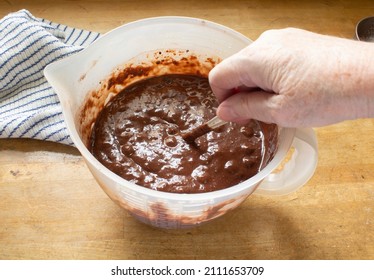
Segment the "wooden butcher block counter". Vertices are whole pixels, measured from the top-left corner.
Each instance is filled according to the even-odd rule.
[[[0,139],[0,259],[374,259],[374,119],[362,119],[314,129],[318,137],[319,161],[315,174],[305,186],[293,194],[279,197],[252,195],[240,207],[218,219],[200,227],[182,230],[162,230],[140,223],[109,199],[93,178],[77,149],[59,144],[27,139]],[[259,1],[109,1],[105,0],[87,1],[36,0],[32,1],[0,1],[0,16],[26,8],[35,16],[71,26],[104,33],[122,24],[147,17],[170,15],[197,17],[217,22],[237,30],[254,40],[265,30],[293,26],[321,33],[353,39],[357,22],[363,17],[374,15],[374,2],[370,0],[364,1]]]

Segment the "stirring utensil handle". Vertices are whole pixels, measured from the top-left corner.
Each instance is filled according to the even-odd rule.
[[[221,119],[217,116],[214,117],[207,122],[207,124],[211,129],[215,129],[221,126],[226,124],[227,122]]]
[[[227,123],[227,122],[220,119],[216,116],[215,117],[211,119],[207,122],[195,128],[191,131],[182,134],[182,138],[187,142],[192,144],[195,140],[197,138]]]

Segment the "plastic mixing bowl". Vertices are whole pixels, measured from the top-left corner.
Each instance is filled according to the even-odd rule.
[[[252,42],[249,38],[227,27],[201,19],[182,17],[159,17],[146,19],[126,24],[107,33],[81,52],[46,66],[45,76],[58,95],[67,127],[74,144],[79,150],[96,180],[111,199],[130,212],[133,216],[146,223],[157,227],[168,228],[179,228],[195,226],[219,217],[238,206],[253,192],[266,195],[278,195],[293,192],[308,181],[315,171],[317,160],[317,143],[315,134],[312,129],[304,129],[278,128],[278,138],[277,149],[272,160],[256,175],[237,185],[222,190],[196,194],[182,194],[161,192],[139,186],[120,177],[103,166],[89,151],[86,146],[93,121],[105,102],[115,93],[105,91],[107,84],[115,82],[112,75],[118,75],[125,66],[147,65],[161,59],[183,60],[185,54],[201,63],[199,71],[208,72],[214,64],[238,51]],[[169,67],[168,71],[178,71],[178,68]],[[161,74],[163,67],[156,70]]]

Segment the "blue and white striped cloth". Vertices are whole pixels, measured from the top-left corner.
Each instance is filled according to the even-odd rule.
[[[0,20],[0,138],[31,138],[57,142],[69,145],[73,145],[65,125],[59,100],[43,75],[43,69],[50,63],[80,51],[98,38],[101,34],[73,28],[34,17],[28,10],[22,10],[6,16]]]

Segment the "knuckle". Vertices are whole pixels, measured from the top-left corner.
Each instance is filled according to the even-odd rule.
[[[285,99],[280,96],[277,96],[280,98],[274,98],[270,104],[269,107],[269,116],[272,122],[282,126],[288,126],[292,123],[292,119],[293,111],[288,105]]]

